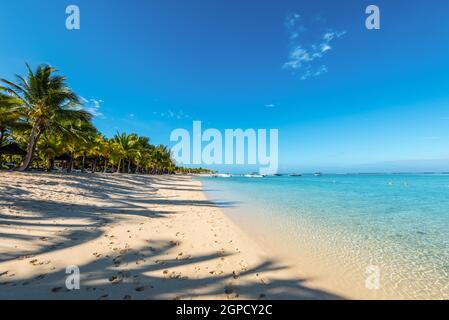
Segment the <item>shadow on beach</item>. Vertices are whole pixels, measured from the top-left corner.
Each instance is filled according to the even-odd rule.
[[[223,252],[178,258],[166,258],[174,246],[181,245],[177,239],[167,239],[163,241],[147,240],[147,245],[137,248],[124,249],[106,256],[99,256],[92,262],[79,266],[81,273],[81,290],[68,291],[65,286],[66,275],[65,270],[56,270],[35,276],[7,281],[5,275],[0,276],[0,298],[5,299],[185,299],[205,298],[220,295],[226,298],[250,297],[252,299],[342,299],[342,297],[320,290],[307,287],[306,282],[310,279],[275,279],[268,282],[258,278],[260,273],[285,269],[278,261],[267,260],[252,268],[239,269],[237,273],[227,274],[211,274],[206,277],[190,278],[178,272],[177,268],[182,266],[192,268],[198,263],[209,261],[223,261],[234,253]],[[0,216],[0,227],[6,227],[8,232],[0,233],[1,244],[16,239],[33,243],[33,249],[15,248],[14,254],[0,251],[0,264],[17,259],[22,260],[59,250],[75,247],[106,236],[108,223],[124,221],[128,215],[138,216],[146,219],[164,218],[177,213],[164,209],[164,206],[230,207],[235,206],[235,202],[212,203],[206,200],[185,200],[158,196],[157,189],[166,189],[186,191],[202,191],[188,182],[192,178],[179,176],[168,176],[154,177],[131,175],[113,175],[115,179],[110,179],[108,174],[44,174],[48,177],[56,178],[61,185],[73,187],[87,199],[105,199],[108,206],[98,206],[85,203],[75,203],[46,199],[21,199],[30,192],[19,185],[6,186],[0,196],[0,208],[10,208],[22,214],[15,215],[2,210]],[[32,228],[57,228],[54,237],[40,237],[23,233],[14,233],[14,230]],[[58,187],[52,182],[34,185],[42,192],[56,192],[49,190],[49,186]],[[72,224],[69,220],[81,220],[83,224]],[[241,278],[245,278],[244,283],[238,283]],[[0,274],[10,270],[0,270]],[[249,274],[253,280],[248,280]]]

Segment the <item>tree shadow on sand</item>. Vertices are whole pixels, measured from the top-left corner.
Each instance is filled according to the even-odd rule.
[[[169,299],[189,299],[215,297],[230,299],[242,297],[256,299],[341,299],[337,295],[308,287],[307,283],[310,279],[288,279],[266,278],[264,274],[287,268],[276,261],[267,259],[254,268],[241,268],[230,274],[225,274],[216,269],[217,263],[228,260],[233,254],[218,252],[195,256],[177,256],[176,247],[179,243],[174,238],[161,241],[147,240],[147,245],[139,248],[124,249],[106,256],[92,256],[92,261],[79,266],[81,273],[81,290],[67,291],[65,284],[67,275],[64,270],[58,269],[36,276],[18,279],[10,277],[14,270],[0,270],[0,298],[7,299]],[[233,202],[212,203],[206,200],[186,200],[157,196],[157,188],[197,189],[186,182],[191,178],[177,177],[150,177],[131,175],[117,175],[112,179],[108,179],[108,175],[80,175],[46,174],[50,177],[56,177],[59,182],[37,183],[35,187],[46,192],[59,192],[58,184],[73,187],[87,199],[82,203],[73,203],[68,200],[63,201],[21,198],[30,192],[19,185],[7,187],[8,192],[0,192],[0,225],[5,232],[0,233],[0,262],[16,259],[29,259],[34,256],[80,245],[105,236],[110,222],[117,224],[129,214],[149,219],[165,218],[178,212],[166,210],[164,206],[230,207],[237,204]],[[10,241],[24,241],[33,245],[25,249],[18,247],[14,250],[14,254],[1,252],[1,245]],[[35,230],[54,228],[53,235],[44,237],[25,233],[13,233],[16,228],[24,230],[31,228]],[[95,199],[107,200],[100,205],[88,205]],[[180,266],[188,270],[189,277],[177,271]],[[205,268],[205,264],[209,268],[206,273],[196,273],[197,268]],[[56,186],[56,191],[48,190]]]
[[[37,255],[76,246],[100,237],[106,232],[101,228],[113,221],[116,223],[128,215],[132,215],[152,219],[166,217],[174,213],[163,208],[167,206],[230,207],[237,203],[224,201],[215,203],[205,200],[183,200],[166,197],[157,196],[156,192],[159,186],[170,186],[176,190],[179,186],[178,181],[189,181],[189,178],[179,177],[174,178],[169,176],[155,177],[132,175],[114,175],[114,179],[110,179],[110,174],[51,174],[44,174],[46,178],[57,178],[58,182],[52,181],[43,182],[37,181],[35,185],[41,192],[71,195],[74,194],[60,189],[55,190],[50,188],[60,185],[66,187],[72,187],[76,192],[91,200],[108,200],[108,206],[83,204],[66,201],[54,201],[47,199],[25,199],[21,196],[25,196],[31,192],[20,186],[6,186],[0,196],[0,209],[12,209],[15,213],[9,214],[0,214],[0,226],[7,227],[11,232],[0,233],[0,262]],[[17,229],[38,228],[55,228],[54,236],[43,239],[39,236],[17,234],[12,230]],[[26,241],[33,246],[33,250],[16,248],[13,255],[1,251],[1,244],[13,239]],[[81,220],[83,224],[71,224],[72,220]],[[191,188],[196,189],[193,185],[185,184]],[[61,223],[61,221],[66,219],[67,223]],[[40,173],[33,173],[34,177]]]
[[[166,257],[176,244],[168,239],[166,241],[148,242],[148,246],[104,257],[98,257],[94,262],[79,266],[81,277],[81,286],[79,290],[68,290],[65,285],[67,275],[64,270],[58,270],[35,277],[0,283],[1,293],[0,298],[7,299],[111,299],[194,299],[217,297],[224,299],[236,299],[240,298],[259,299],[343,299],[341,297],[322,290],[314,289],[307,286],[307,279],[272,279],[265,277],[264,273],[285,269],[286,267],[273,260],[267,260],[252,268],[238,270],[230,274],[221,274],[215,270],[211,270],[208,276],[189,277],[179,272],[177,267],[187,267],[191,270],[208,265],[213,265],[228,258],[233,254],[222,252],[174,259]]]

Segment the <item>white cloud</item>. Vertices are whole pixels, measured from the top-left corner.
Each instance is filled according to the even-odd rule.
[[[301,17],[298,13],[294,13],[287,16],[286,21],[286,25],[289,36],[290,45],[291,49],[289,55],[288,61],[284,63],[282,68],[289,70],[294,74],[301,73],[301,79],[304,80],[309,78],[318,76],[328,71],[327,66],[321,63],[318,64],[318,60],[322,59],[325,54],[332,50],[331,43],[345,34],[346,34],[346,31],[340,32],[329,30],[323,33],[321,37],[312,43],[308,43],[299,35],[305,34],[307,30],[300,22]]]
[[[297,22],[300,20],[301,16],[297,13],[290,13],[286,18],[286,27],[289,29],[293,29],[297,26]]]
[[[276,105],[271,103],[272,104],[266,104],[265,107],[268,108],[272,108],[276,107]]]
[[[174,111],[170,109],[166,112],[160,112],[154,111],[153,114],[154,115],[161,118],[173,119],[177,119],[179,120],[189,118],[190,116],[186,114],[181,110],[177,111]]]
[[[104,116],[102,112],[100,111],[101,107],[101,106],[104,102],[104,101],[100,99],[90,98],[92,99],[87,99],[83,97],[80,97],[80,101],[81,101],[83,105],[83,109],[87,111],[93,115],[95,117],[102,117]]]
[[[326,66],[325,65],[321,65],[319,68],[313,71],[310,69],[309,69],[301,76],[301,80],[305,80],[311,77],[316,77],[328,72],[328,70]]]

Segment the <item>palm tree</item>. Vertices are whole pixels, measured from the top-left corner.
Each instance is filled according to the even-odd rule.
[[[118,131],[113,140],[115,145],[115,151],[119,159],[117,169],[117,173],[120,173],[121,164],[124,159],[128,160],[128,173],[130,173],[130,169],[132,157],[134,156],[138,149],[138,136],[135,134],[118,133]]]
[[[67,172],[71,172],[74,167],[74,161],[77,157],[85,155],[85,146],[88,140],[89,136],[93,131],[94,129],[93,125],[89,122],[73,119],[67,119],[61,122],[61,124],[65,130],[58,133],[64,142],[64,153],[69,154],[70,158],[69,162],[67,166]]]
[[[96,143],[95,139],[98,135],[97,130],[89,123],[80,123],[81,127],[76,130],[81,132],[77,135],[77,139],[76,143],[77,147],[76,150],[78,155],[81,156],[82,160],[81,168],[81,172],[85,172],[85,161],[87,156],[91,155],[94,150]]]
[[[7,95],[0,93],[0,115],[1,113],[0,122],[0,147],[2,146],[7,132],[14,130],[12,129],[17,129],[24,124],[23,121],[20,121],[20,101]]]
[[[27,124],[21,119],[19,111],[20,111],[20,101],[10,96],[0,93],[0,148],[4,142],[7,138],[13,131],[17,132],[21,132],[27,128]],[[1,153],[0,156],[0,170],[2,167],[3,161]]]
[[[134,155],[133,154],[133,159],[136,165],[136,169],[135,172],[138,173],[140,168],[146,164],[151,156],[151,154],[153,146],[149,143],[150,139],[147,137],[139,136],[136,143],[137,143],[137,149]]]
[[[170,151],[167,147],[163,145],[160,145],[154,148],[152,157],[153,159],[153,171],[158,174],[166,173],[170,173],[174,171],[175,165],[171,157],[171,155]]]
[[[100,156],[104,158],[104,162],[103,173],[107,173],[108,165],[111,161],[111,157],[113,156],[113,143],[112,141],[105,138],[102,138],[104,139],[100,142],[99,152]]]
[[[6,86],[0,88],[18,100],[23,108],[21,115],[26,118],[31,128],[28,139],[27,148],[27,154],[18,170],[23,171],[29,167],[34,156],[36,145],[41,135],[51,129],[55,131],[73,133],[65,125],[67,121],[76,120],[90,123],[91,117],[90,113],[80,108],[81,105],[78,97],[66,84],[66,78],[59,75],[55,75],[56,69],[48,65],[39,65],[34,73],[27,63],[28,74],[26,78],[17,74],[17,83],[4,79],[0,79]]]
[[[37,145],[37,150],[46,158],[47,164],[47,170],[50,171],[54,169],[54,160],[56,156],[62,155],[63,147],[63,142],[60,136],[50,133],[44,133],[42,137]]]
[[[96,133],[92,138],[89,145],[88,152],[87,151],[88,156],[93,158],[92,168],[91,169],[92,173],[95,173],[97,164],[97,160],[104,154],[106,146],[106,141],[104,137],[100,134]]]

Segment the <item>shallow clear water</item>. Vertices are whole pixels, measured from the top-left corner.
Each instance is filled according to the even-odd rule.
[[[320,177],[311,175],[299,177],[267,177],[262,179],[241,177],[223,178],[202,178],[209,197],[216,201],[235,201],[230,203],[223,202],[234,217],[243,221],[260,225],[268,237],[278,237],[288,242],[289,250],[306,255],[313,265],[323,265],[323,272],[334,272],[341,282],[354,283],[354,287],[366,287],[367,270],[368,266],[377,266],[381,274],[379,297],[419,298],[449,298],[449,175],[324,175]]]

